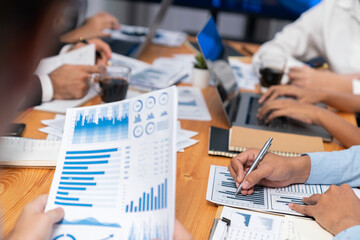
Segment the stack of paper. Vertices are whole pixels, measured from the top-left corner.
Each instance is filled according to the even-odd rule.
[[[141,42],[145,41],[148,31],[148,27],[136,26],[125,25],[121,24],[121,29],[117,30],[113,30],[107,29],[103,32],[110,34],[113,39],[125,40],[126,41]],[[152,41],[155,44],[167,46],[172,47],[178,47],[182,45],[186,39],[187,35],[183,32],[175,31],[171,31],[162,29],[158,29],[155,36]]]
[[[181,81],[189,75],[182,65],[168,64],[161,64],[151,65],[141,61],[124,56],[119,54],[113,53],[110,62],[114,65],[123,65],[128,66],[131,70],[130,86],[136,89],[144,91],[148,91],[161,89],[166,88],[177,83]]]
[[[181,130],[181,125],[179,121],[178,120],[177,135],[177,151],[180,152],[184,152],[184,149],[194,145],[200,141],[191,138],[194,137],[199,134],[198,133],[198,132],[182,129]]]
[[[60,114],[56,115],[54,119],[44,120],[42,120],[42,123],[48,127],[41,128],[38,130],[44,133],[48,134],[47,140],[56,140],[60,141],[62,138],[64,128],[65,120],[65,116],[63,115],[58,115]]]
[[[229,62],[233,69],[234,74],[237,82],[238,88],[242,89],[255,90],[255,86],[259,83],[259,79],[256,75],[253,68],[252,64],[250,64],[244,63],[239,60],[235,58],[229,58]]]
[[[173,66],[177,66],[182,68],[187,77],[181,80],[182,83],[192,83],[192,71],[195,60],[195,55],[193,54],[176,54],[171,58],[167,58],[161,57],[153,61],[153,66],[166,67],[172,68]]]

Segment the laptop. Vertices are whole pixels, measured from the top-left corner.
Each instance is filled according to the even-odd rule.
[[[158,12],[148,30],[146,36],[145,40],[141,43],[130,41],[114,39],[108,38],[104,39],[110,46],[113,52],[134,58],[138,58],[151,43],[159,27],[165,16],[167,11],[173,0],[162,0],[160,8]]]
[[[232,68],[228,63],[225,57],[227,56],[222,45],[222,40],[219,34],[214,20],[211,17],[202,31],[198,34],[197,39],[198,44],[209,68],[217,89],[220,99],[230,127],[234,125],[250,128],[297,134],[311,136],[318,136],[327,142],[331,141],[332,137],[326,130],[319,126],[306,124],[290,118],[284,117],[280,117],[273,120],[268,124],[258,119],[256,115],[258,110],[261,106],[258,102],[261,96],[260,94],[244,93],[240,93],[237,86],[235,77]]]

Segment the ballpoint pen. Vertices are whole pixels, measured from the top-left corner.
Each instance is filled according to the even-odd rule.
[[[271,143],[273,139],[271,136],[270,138],[265,144],[258,155],[257,156],[255,160],[248,171],[247,172],[243,180],[240,184],[236,191],[235,196],[240,192],[242,188],[242,184],[246,177],[256,168],[267,152],[271,145]]]

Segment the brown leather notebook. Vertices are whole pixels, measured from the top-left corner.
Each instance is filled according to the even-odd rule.
[[[313,152],[317,152],[324,151],[324,148],[322,138],[318,137],[306,136],[286,133],[282,133],[270,131],[254,129],[247,128],[235,126],[230,129],[229,138],[229,151],[244,151],[249,148],[262,148],[266,141],[271,137],[274,139],[270,148],[269,151],[280,155],[287,156],[298,156],[304,153]]]

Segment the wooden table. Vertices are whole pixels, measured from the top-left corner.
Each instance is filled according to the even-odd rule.
[[[212,126],[227,128],[227,122],[221,108],[220,99],[216,98],[215,89],[211,87],[204,90],[203,93],[212,117],[212,121],[206,122],[181,120],[182,128],[199,132],[199,135],[194,138],[201,141],[197,144],[187,149],[182,153],[178,153],[177,160],[176,211],[176,216],[184,225],[196,239],[207,239],[217,209],[216,205],[206,201],[206,193],[207,183],[210,165],[218,165],[227,166],[230,159],[221,157],[212,157],[207,154],[209,131],[209,127]],[[44,169],[5,169],[0,170],[0,199],[2,216],[1,221],[1,225],[4,236],[9,233],[25,204],[32,200],[37,196],[49,192],[54,172],[54,170]],[[46,134],[39,132],[38,129],[44,127],[40,120],[54,118],[55,114],[33,110],[29,110],[18,115],[17,121],[26,123],[27,127],[24,133],[24,137],[46,139]],[[169,48],[157,46],[151,46],[143,55],[141,59],[150,63],[156,58],[160,56],[170,56],[176,53],[193,53],[188,47],[184,46],[177,48]],[[231,45],[246,55],[247,53],[243,51],[242,46],[246,45],[251,51],[257,51],[257,45],[237,43],[230,42]],[[334,142],[325,145],[325,151],[340,150],[344,148],[338,144]],[[357,124],[353,114],[338,113],[338,114],[353,124]],[[98,97],[85,104],[92,105],[101,103]]]

